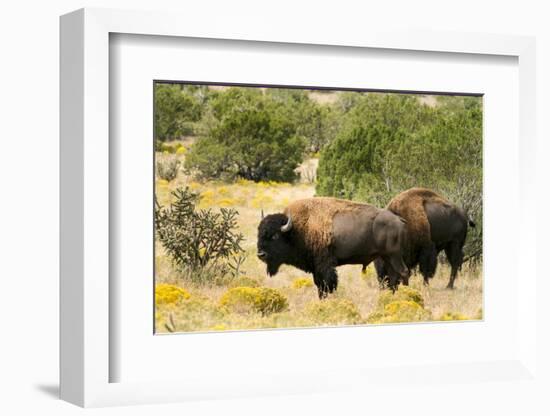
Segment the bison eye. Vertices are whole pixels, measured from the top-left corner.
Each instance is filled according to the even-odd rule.
[[[272,240],[277,240],[279,238],[279,234],[275,234],[272,236]]]

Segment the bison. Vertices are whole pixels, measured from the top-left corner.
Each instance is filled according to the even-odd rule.
[[[403,237],[406,231],[403,219],[388,210],[380,209],[370,205],[326,197],[316,197],[292,202],[283,212],[269,215],[262,219],[258,227],[257,257],[266,264],[268,273],[271,277],[276,274],[282,264],[291,265],[312,274],[320,300],[336,290],[338,282],[336,267],[347,264],[361,264],[365,267],[376,258],[381,258],[388,273],[390,287],[395,289],[400,279],[408,281],[409,271],[405,265],[402,256]]]
[[[391,200],[387,207],[387,209],[405,219],[406,223],[407,234],[405,239],[404,256],[405,263],[410,270],[418,266],[427,286],[434,275],[437,267],[437,256],[443,249],[451,266],[450,279],[447,288],[453,289],[455,280],[463,260],[463,247],[467,236],[468,226],[475,227],[474,223],[461,208],[452,204],[440,195],[430,190],[422,188],[412,188],[399,194]],[[390,272],[382,261],[376,260],[375,265],[379,281],[382,285],[387,281],[391,281]]]

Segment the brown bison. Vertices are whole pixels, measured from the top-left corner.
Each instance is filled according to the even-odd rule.
[[[451,273],[448,288],[453,289],[457,273],[462,264],[463,258],[463,249],[469,226],[474,227],[474,223],[462,209],[452,204],[440,195],[430,190],[422,188],[412,188],[399,194],[391,200],[386,208],[405,219],[407,232],[404,254],[405,263],[410,270],[418,266],[426,285],[435,274],[438,255],[443,249],[451,266]],[[378,278],[381,284],[388,280],[389,273],[383,261],[375,261]]]
[[[266,263],[268,275],[275,275],[282,264],[288,264],[312,274],[321,299],[337,289],[337,279],[336,267],[345,264],[361,264],[365,267],[376,258],[380,257],[388,274],[390,287],[395,288],[400,280],[408,281],[409,271],[405,265],[402,256],[403,237],[406,231],[404,221],[400,217],[385,209],[380,209],[370,205],[332,198],[318,197],[294,201],[281,213],[269,215],[261,220],[258,229],[257,254],[260,260]]]

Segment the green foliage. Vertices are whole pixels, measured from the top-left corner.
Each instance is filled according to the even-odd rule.
[[[234,88],[216,96],[211,101],[209,107],[213,119],[204,136],[200,137],[187,154],[185,167],[202,179],[234,179],[238,177],[255,181],[267,180],[282,181],[293,181],[296,176],[294,170],[302,160],[305,147],[304,139],[298,135],[296,127],[285,115],[285,106],[270,99],[259,90],[240,88]]]
[[[317,194],[363,201],[379,206],[384,206],[397,194],[412,187],[426,187],[440,193],[454,203],[463,208],[476,223],[477,227],[471,231],[465,249],[466,259],[480,259],[482,251],[482,117],[481,99],[472,97],[441,97],[434,108],[420,102],[416,96],[395,94],[364,94],[348,93],[342,95],[339,106],[343,114],[342,127],[334,140],[322,150],[317,173]]]
[[[295,127],[297,136],[302,137],[306,143],[306,147],[309,153],[314,154],[318,152],[327,144],[333,140],[339,128],[340,113],[332,107],[327,105],[320,105],[310,99],[307,91],[295,89],[282,89],[276,88],[267,90],[267,98],[276,102],[282,115],[290,121]]]
[[[281,312],[288,309],[288,302],[285,296],[275,289],[264,287],[235,287],[227,291],[220,299],[220,305],[235,313],[260,313],[264,316],[272,313]]]
[[[173,157],[168,158],[157,158],[156,162],[157,172],[158,177],[167,181],[171,181],[176,178],[179,170],[180,162],[177,158]]]
[[[155,84],[154,95],[155,93],[155,138],[160,141],[165,141],[177,139],[184,135],[192,133],[194,124],[200,119],[202,107],[202,95],[196,92],[205,90],[203,89],[198,90],[195,86],[175,84]]]
[[[186,188],[178,188],[172,194],[174,201],[169,207],[162,207],[157,202],[155,212],[155,220],[156,232],[159,240],[176,265],[190,278],[199,282],[210,280],[230,274],[236,277],[240,274],[239,268],[243,261],[241,243],[243,239],[243,235],[237,231],[237,211],[230,209],[220,209],[219,213],[209,210],[197,210],[196,205],[200,196]]]

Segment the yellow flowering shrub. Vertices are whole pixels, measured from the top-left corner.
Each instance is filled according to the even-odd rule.
[[[288,302],[285,296],[275,289],[264,287],[236,287],[228,290],[220,299],[220,305],[233,312],[240,313],[260,313],[264,315],[282,311],[288,309]]]
[[[217,203],[218,206],[223,207],[231,207],[235,205],[236,205],[236,201],[234,199],[230,198],[221,198]]]
[[[200,196],[200,200],[199,207],[201,208],[205,208],[210,207],[215,204],[215,194],[213,190],[207,190],[203,192],[202,192]]]
[[[297,278],[292,281],[291,286],[294,289],[299,289],[311,287],[313,286],[313,283],[311,279],[305,278]]]
[[[185,146],[181,145],[177,148],[176,153],[178,155],[182,155],[186,154],[187,150],[187,148]]]
[[[456,312],[445,312],[444,314],[440,316],[438,320],[445,321],[452,321],[465,320],[469,320],[470,318],[460,313]]]
[[[255,184],[255,182],[250,180],[244,179],[241,178],[236,181],[236,184],[243,186],[254,186]]]
[[[378,302],[378,308],[384,308],[388,304],[395,301],[411,301],[417,304],[424,308],[424,300],[422,294],[418,291],[407,286],[399,286],[398,290],[394,294],[389,290],[384,291],[379,295]]]
[[[168,186],[169,185],[169,181],[165,179],[158,179],[157,182],[157,186],[162,187]]]
[[[226,186],[222,186],[218,188],[217,189],[217,193],[222,196],[227,196],[229,193],[229,191],[227,187]]]
[[[375,324],[386,323],[413,322],[431,320],[431,313],[416,302],[409,300],[397,300],[387,304],[382,308],[372,314],[368,317],[367,322]]]
[[[363,322],[359,311],[353,302],[347,299],[341,299],[335,298],[333,299],[327,299],[320,301],[314,301],[306,305],[304,312],[306,316],[314,322],[320,324],[327,324],[331,325],[342,324],[355,324]]]
[[[155,304],[158,305],[175,304],[182,300],[190,299],[190,294],[184,289],[175,285],[167,284],[157,284],[155,287]]]

